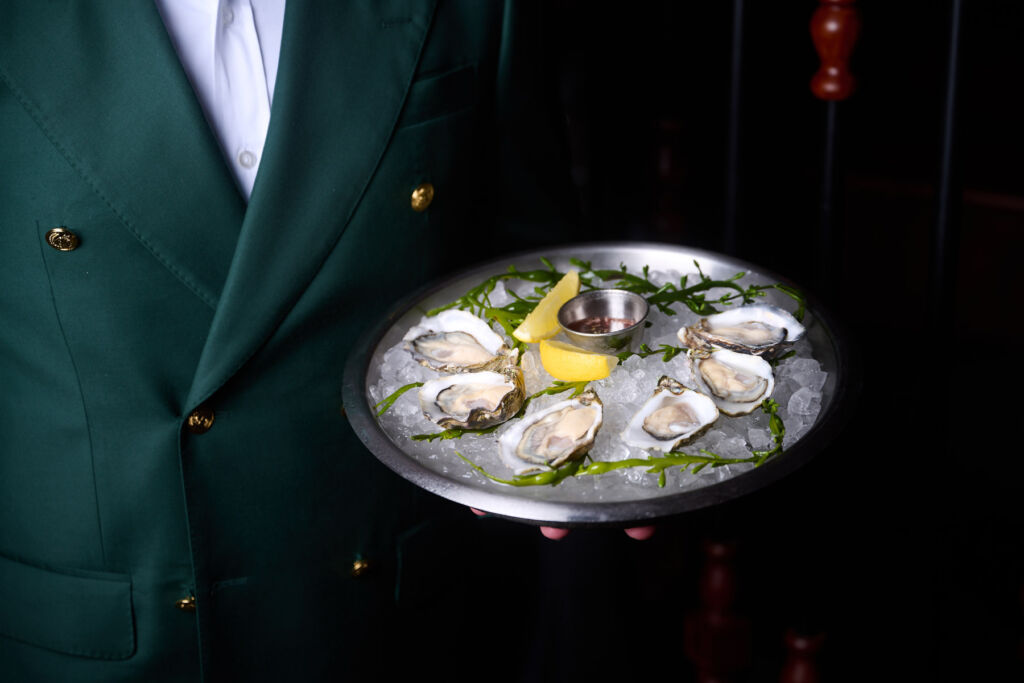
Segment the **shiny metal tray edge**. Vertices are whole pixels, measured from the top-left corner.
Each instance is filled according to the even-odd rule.
[[[651,521],[727,502],[761,489],[798,469],[829,446],[844,422],[848,406],[859,376],[855,359],[836,320],[803,290],[816,324],[807,330],[817,358],[829,375],[824,392],[828,399],[812,428],[785,452],[755,469],[729,479],[697,489],[643,500],[581,503],[557,502],[521,498],[512,487],[496,485],[493,490],[470,487],[429,470],[396,446],[379,425],[373,412],[367,382],[374,353],[401,319],[413,312],[425,313],[424,301],[436,305],[439,294],[467,282],[474,284],[495,273],[504,272],[511,263],[537,268],[542,255],[555,261],[572,257],[592,260],[595,255],[653,253],[726,266],[731,270],[753,271],[770,282],[794,283],[760,266],[708,251],[673,245],[639,242],[586,243],[519,253],[477,265],[427,285],[391,307],[387,315],[364,334],[345,364],[342,393],[347,416],[358,438],[386,466],[415,485],[454,502],[529,524],[571,527],[594,526],[620,526]]]

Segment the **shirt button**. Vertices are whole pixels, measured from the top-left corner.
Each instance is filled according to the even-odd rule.
[[[180,610],[187,612],[194,612],[196,608],[196,601],[195,596],[191,595],[176,601],[175,606]]]
[[[238,154],[238,162],[245,168],[251,168],[255,166],[257,161],[256,155],[252,151],[246,150]]]
[[[230,25],[234,19],[234,11],[229,7],[223,10],[222,15],[222,25],[226,26]]]
[[[423,183],[414,190],[411,196],[411,206],[414,211],[421,212],[426,210],[430,205],[434,196],[434,186],[430,183]]]
[[[72,251],[78,247],[80,241],[78,236],[68,229],[61,227],[56,227],[47,232],[45,238],[48,244],[53,248],[60,251]]]
[[[203,434],[209,430],[214,422],[214,411],[204,407],[198,407],[186,418],[186,428],[193,434]]]

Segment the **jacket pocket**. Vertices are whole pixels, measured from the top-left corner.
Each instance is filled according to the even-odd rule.
[[[438,74],[419,79],[412,84],[399,122],[399,127],[410,126],[464,110],[473,106],[475,98],[476,75],[473,65],[466,65]]]
[[[121,574],[46,569],[0,556],[0,635],[61,653],[106,660],[126,659],[134,653],[135,643],[130,576]]]

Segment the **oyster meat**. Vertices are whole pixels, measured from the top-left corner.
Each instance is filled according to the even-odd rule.
[[[671,377],[663,376],[653,394],[633,417],[621,434],[623,442],[634,447],[668,452],[698,436],[718,419],[719,411],[713,400],[705,395],[689,389]]]
[[[721,348],[743,353],[773,357],[779,349],[796,341],[803,336],[805,329],[792,315],[783,309],[766,304],[752,304],[732,309],[703,318],[693,325],[679,330],[678,336],[682,343],[690,348],[708,350]]]
[[[445,373],[455,373],[479,370],[491,370],[505,364],[509,351],[502,338],[492,330],[486,322],[465,311],[453,309],[442,312],[430,318],[426,318],[418,325],[410,329],[403,339],[406,348],[420,364]]]
[[[700,392],[710,396],[721,412],[731,416],[745,415],[751,412],[770,396],[774,388],[774,378],[770,364],[759,356],[739,353],[725,349],[719,349],[709,353],[691,352],[689,356],[694,380]]]
[[[603,418],[602,404],[595,392],[587,391],[576,397],[558,403],[525,417],[503,434],[499,441],[499,451],[502,462],[518,476],[551,470],[572,459],[579,459],[591,448]]]
[[[488,371],[470,372],[443,376],[427,382],[420,388],[419,397],[421,409],[426,417],[445,429],[484,429],[508,420],[519,411],[525,398],[525,387],[521,370],[513,364],[507,364],[500,372]]]

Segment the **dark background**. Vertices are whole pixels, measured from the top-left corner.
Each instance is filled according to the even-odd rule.
[[[825,681],[1024,681],[1024,462],[1018,425],[1020,310],[1016,289],[1024,225],[1024,106],[1019,95],[1024,71],[1024,2],[981,0],[963,1],[949,218],[949,292],[935,286],[936,231],[952,0],[856,0],[862,24],[851,67],[859,85],[851,98],[838,104],[834,249],[823,251],[820,213],[827,107],[808,88],[819,62],[808,28],[818,0],[744,0],[740,108],[730,109],[734,0],[646,0],[612,3],[577,0],[539,0],[545,82],[566,144],[564,175],[572,186],[580,240],[649,240],[726,252],[784,275],[816,297],[842,324],[844,341],[859,361],[841,435],[810,463],[785,480],[727,505],[660,521],[653,539],[638,543],[615,529],[577,529],[561,542],[542,541],[534,528],[494,518],[479,519],[451,505],[466,533],[422,534],[444,577],[411,577],[401,587],[410,613],[389,642],[395,660],[421,678],[435,672],[446,680],[517,681],[700,681],[694,649],[733,666],[729,681],[778,681],[787,660],[787,631],[824,639],[816,664]],[[701,585],[711,543],[731,547],[735,600],[724,610],[723,624],[750,633],[748,648],[722,631],[704,647],[686,647],[708,595],[722,595]],[[736,200],[727,199],[729,120],[740,117]],[[736,244],[727,244],[724,227],[730,214],[736,217]]]
[[[735,255],[787,276],[818,297],[844,324],[846,339],[861,361],[860,388],[841,438],[792,478],[735,504],[665,522],[652,540],[640,544],[610,530],[581,530],[545,547],[543,592],[530,596],[543,643],[523,652],[509,653],[511,669],[532,680],[670,677],[695,681],[696,667],[684,648],[685,617],[700,607],[699,579],[707,541],[736,542],[737,614],[751,619],[752,658],[735,680],[777,680],[786,656],[786,629],[825,636],[818,663],[827,680],[1021,680],[1024,630],[1024,555],[1019,438],[1001,439],[1017,412],[997,401],[996,383],[1013,382],[1020,315],[1014,289],[1024,213],[1020,89],[1024,5],[985,0],[963,4],[950,214],[950,292],[932,286],[944,102],[950,49],[951,1],[857,1],[862,27],[851,64],[858,91],[838,106],[836,248],[824,254],[819,247],[826,104],[813,96],[808,84],[819,63],[808,30],[817,2],[744,2]],[[584,238],[599,240],[650,240],[724,251],[733,3],[656,1],[608,5],[562,0],[546,5],[545,44],[553,91],[561,109]]]

